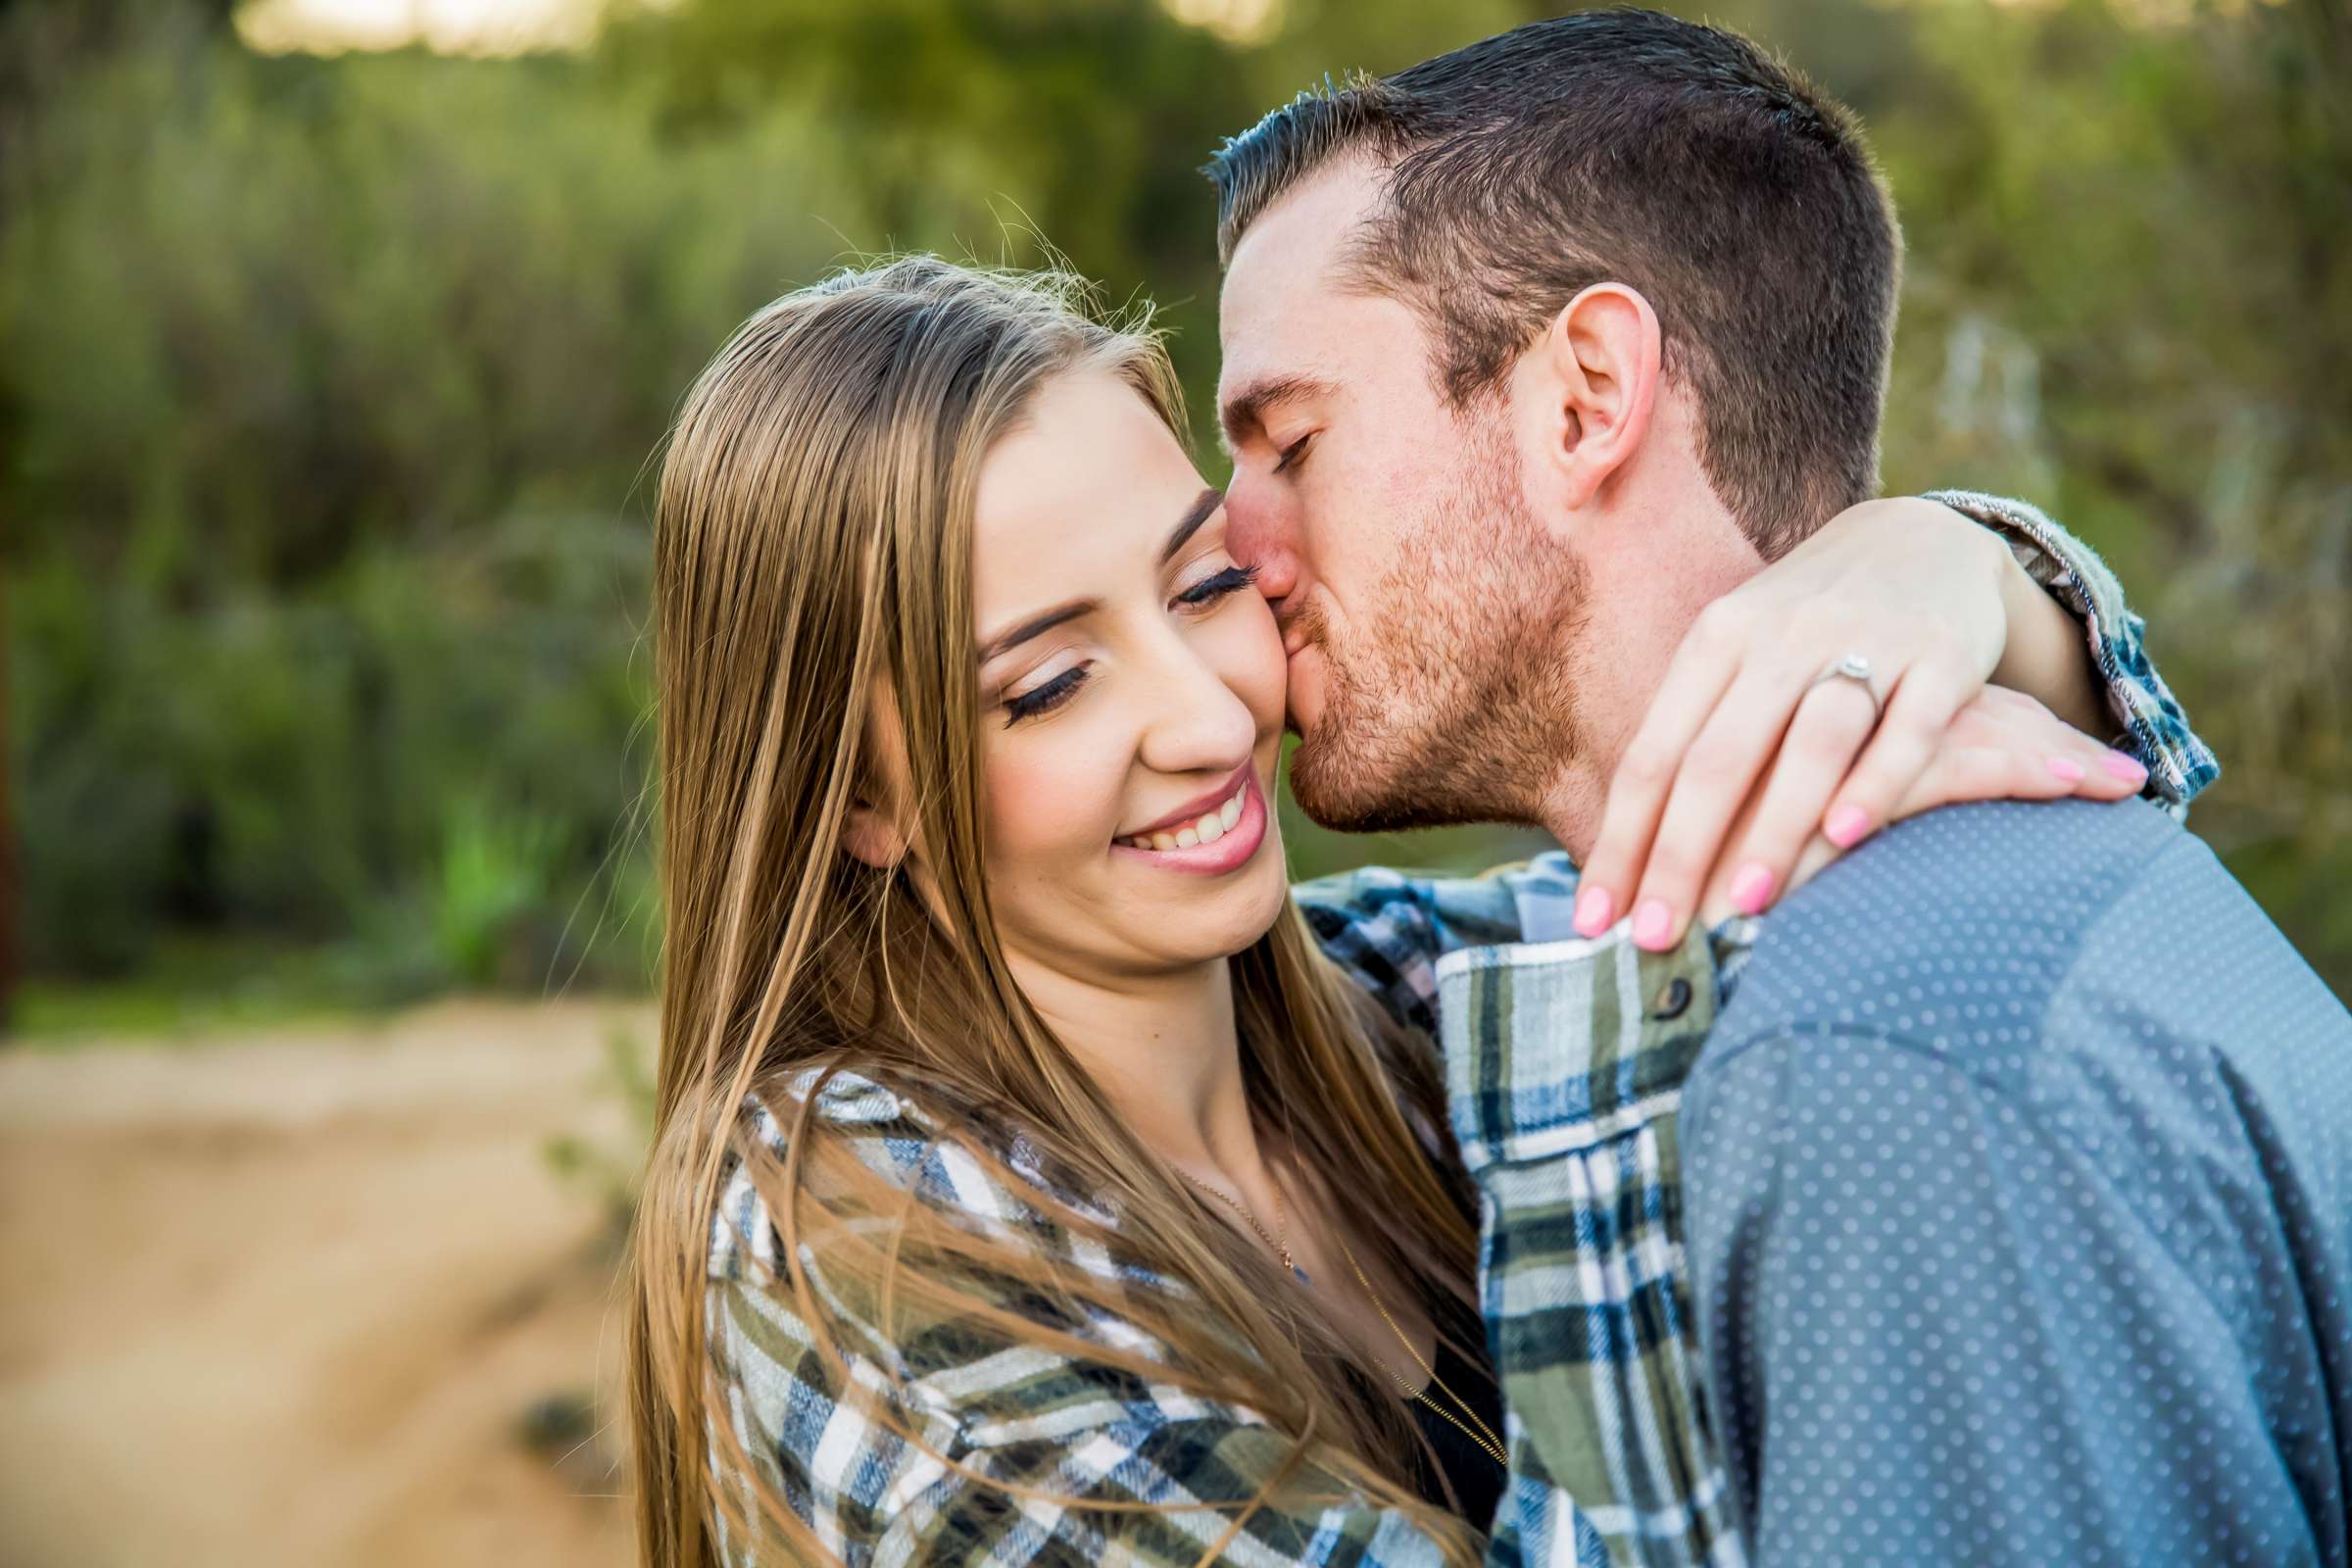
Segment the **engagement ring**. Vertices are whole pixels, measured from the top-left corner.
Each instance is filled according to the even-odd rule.
[[[1813,681],[1812,685],[1817,686],[1834,679],[1846,679],[1857,683],[1869,697],[1874,709],[1874,721],[1883,714],[1883,706],[1875,689],[1872,666],[1867,657],[1858,653],[1849,653]]]

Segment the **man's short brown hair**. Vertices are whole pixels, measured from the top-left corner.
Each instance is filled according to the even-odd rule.
[[[1584,287],[1611,279],[1638,289],[1658,313],[1668,372],[1691,390],[1699,414],[1698,458],[1713,487],[1766,559],[1776,559],[1838,511],[1877,491],[1878,438],[1899,282],[1900,241],[1890,204],[1851,114],[1744,38],[1644,10],[1603,10],[1529,24],[1378,79],[1360,76],[1302,95],[1224,145],[1206,169],[1219,193],[1219,253],[1228,263],[1243,231],[1287,190],[1338,159],[1368,155],[1389,172],[1384,201],[1348,245],[1346,282],[1405,299],[1435,327],[1440,384],[1458,409],[1492,389],[1551,318]]]

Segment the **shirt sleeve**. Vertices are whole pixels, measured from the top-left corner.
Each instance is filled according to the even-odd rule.
[[[1436,964],[1445,955],[1465,948],[1509,944],[1523,939],[1526,906],[1548,901],[1563,909],[1572,905],[1577,871],[1564,854],[1555,852],[1467,877],[1426,877],[1375,865],[1294,886],[1293,897],[1318,945],[1348,978],[1375,999],[1400,1024],[1436,1038]]]
[[[1289,1440],[1241,1414],[1190,1401],[1156,1400],[1127,1373],[1011,1349],[959,1365],[922,1392],[938,1397],[891,1400],[893,1415],[920,1439],[910,1442],[869,1404],[838,1397],[840,1377],[772,1292],[741,1280],[715,1285],[710,1302],[710,1350],[727,1398],[728,1430],[711,1430],[714,1469],[743,1515],[721,1529],[723,1560],[740,1567],[799,1561],[787,1540],[758,1539],[746,1469],[784,1500],[833,1554],[849,1562],[915,1562],[962,1568],[1125,1562],[1144,1568],[1185,1568],[1198,1563],[1373,1568],[1439,1568],[1441,1552],[1404,1515],[1375,1508],[1324,1481],[1325,1501],[1256,1509],[1218,1556],[1202,1558],[1289,1453]],[[850,1354],[847,1374],[877,1399],[888,1382],[865,1355]],[[1120,1510],[1117,1504],[1152,1504],[1155,1511]],[[1317,1490],[1311,1470],[1299,1487]]]
[[[2207,1087],[2181,1080],[2173,1104],[2136,1098],[2105,1070],[2055,1090],[2027,1053],[1959,1063],[1936,1043],[1834,1031],[1753,1041],[1697,1067],[1685,1102],[1691,1259],[1705,1370],[1742,1530],[1757,1568],[1901,1562],[1929,1568],[2319,1562],[2304,1511],[2264,1417],[2267,1379],[2231,1323],[2230,1293],[2292,1275],[2260,1218],[2259,1182],[2218,1175],[2230,1161]]]
[[[963,1568],[1059,1568],[1109,1561],[1157,1568],[1443,1568],[1442,1547],[1403,1511],[1379,1507],[1310,1465],[1288,1470],[1293,1440],[1245,1412],[1140,1386],[1126,1371],[1008,1349],[943,1379],[973,1391],[910,1415],[923,1444],[908,1443],[862,1407],[831,1396],[836,1379],[772,1294],[738,1280],[714,1286],[710,1300],[711,1351],[726,1397],[729,1426],[711,1431],[715,1469],[753,1520],[742,1462],[848,1562],[915,1562]],[[1609,1568],[1611,1557],[1570,1497],[1547,1481],[1521,1444],[1514,1444],[1513,1468],[1485,1560],[1494,1568],[1540,1562]],[[722,1557],[733,1568],[797,1560],[783,1542],[754,1543],[743,1525],[721,1528]],[[1243,1511],[1267,1481],[1288,1474],[1274,1504]],[[851,1376],[876,1383],[873,1365],[853,1354]],[[1006,1377],[1027,1385],[1007,1397]]]
[[[2093,550],[2038,509],[2025,502],[1962,490],[1931,492],[1923,498],[1954,509],[2003,535],[2021,565],[2082,623],[2093,665],[2102,680],[2118,729],[2112,740],[2148,768],[2147,796],[2180,817],[2189,802],[2218,779],[2221,769],[2215,754],[2191,728],[2183,709],[2158,671],[2146,649],[2146,621],[2129,608],[2121,581]]]

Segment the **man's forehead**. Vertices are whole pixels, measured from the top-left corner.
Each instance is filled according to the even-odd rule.
[[[1247,352],[1252,341],[1280,341],[1287,326],[1316,326],[1321,316],[1335,312],[1355,292],[1343,285],[1344,253],[1380,195],[1383,172],[1367,159],[1346,159],[1300,181],[1268,206],[1243,233],[1225,274],[1220,303],[1220,337],[1228,360]]]

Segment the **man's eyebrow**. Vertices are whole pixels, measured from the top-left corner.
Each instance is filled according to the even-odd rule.
[[[1173,559],[1183,547],[1224,501],[1224,491],[1215,486],[1203,490],[1194,501],[1172,530],[1162,547],[1159,563],[1164,565]]]
[[[1264,377],[1248,384],[1223,401],[1220,413],[1221,431],[1230,442],[1249,429],[1262,424],[1265,414],[1274,408],[1330,394],[1337,389],[1335,383],[1316,377],[1293,374]]]
[[[1016,625],[983,643],[978,650],[978,662],[984,664],[1020,644],[1067,621],[1090,612],[1100,607],[1094,600],[1076,600],[1056,607]]]

